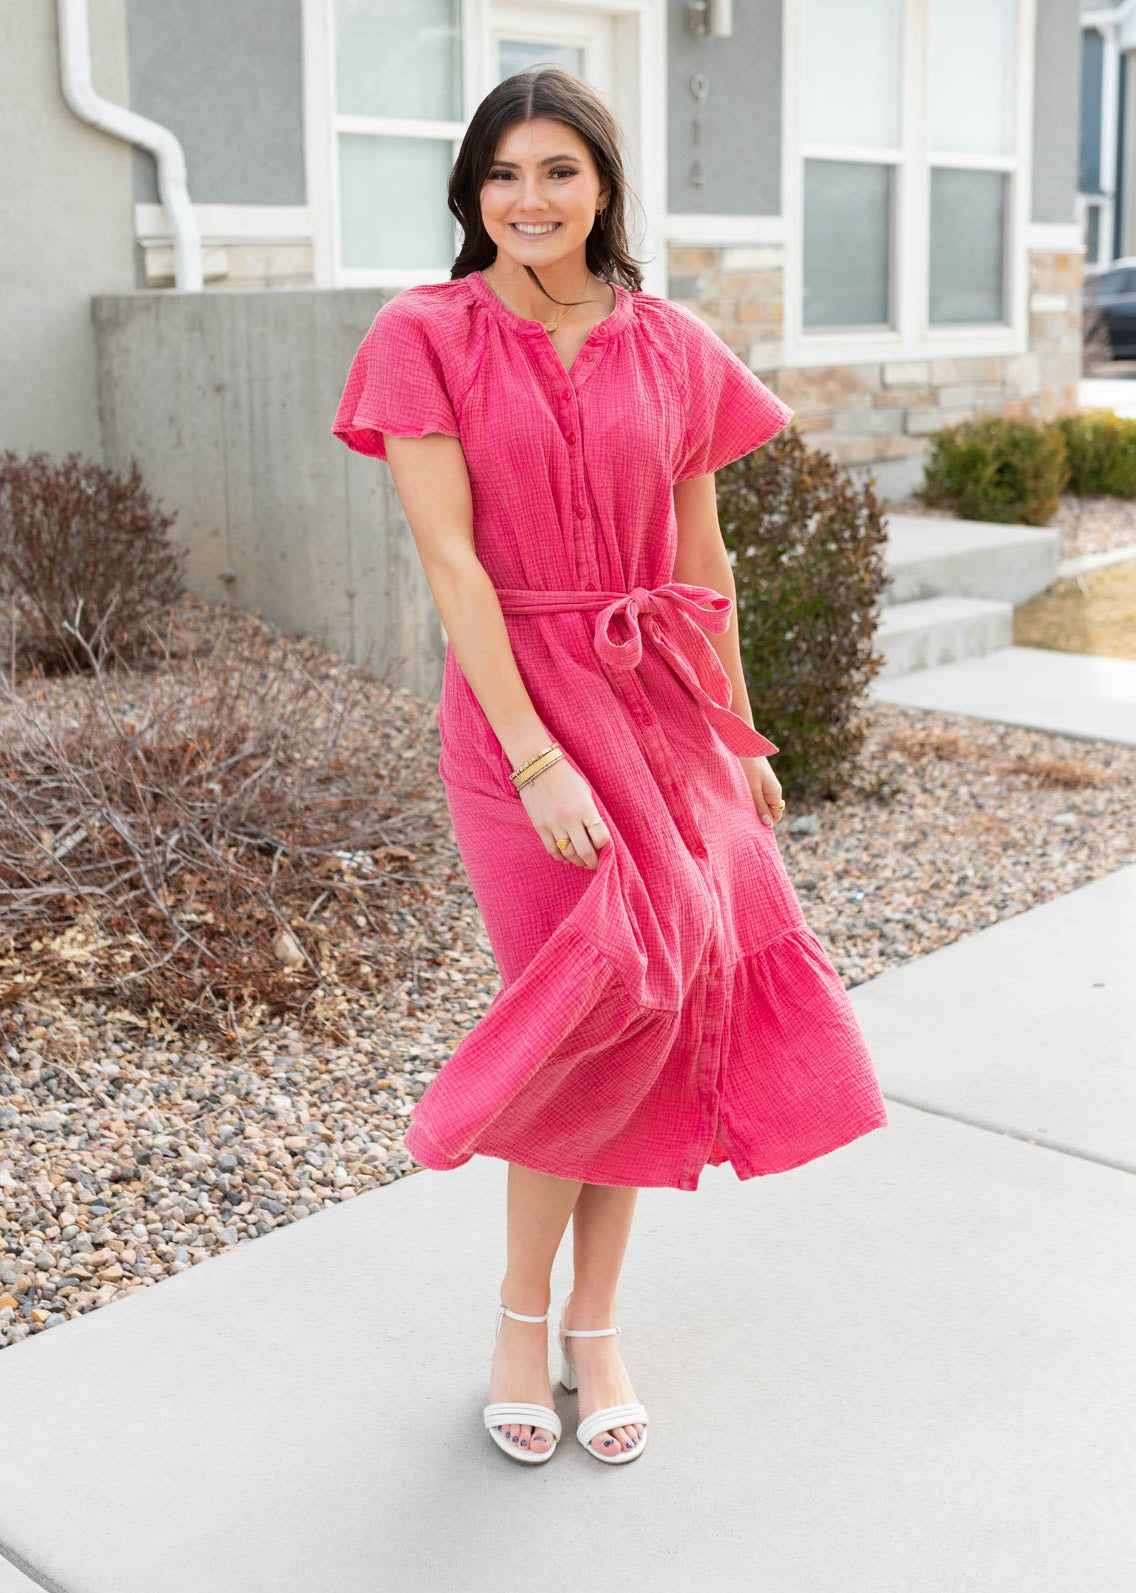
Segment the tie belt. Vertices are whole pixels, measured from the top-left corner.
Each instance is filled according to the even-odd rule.
[[[733,687],[717,653],[703,632],[726,633],[734,600],[710,587],[671,582],[649,589],[638,586],[627,592],[520,589],[496,589],[503,614],[525,614],[598,610],[593,637],[595,651],[606,668],[617,673],[635,668],[642,658],[643,636],[649,637],[676,677],[691,693],[728,749],[741,757],[762,756],[779,749],[730,708]],[[622,642],[615,637],[616,616],[623,618],[629,632]]]

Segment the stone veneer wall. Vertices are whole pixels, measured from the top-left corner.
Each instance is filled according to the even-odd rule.
[[[1076,409],[1078,380],[1082,373],[1082,253],[1029,252],[1029,347],[1027,353],[792,367],[783,364],[783,250],[780,246],[718,247],[672,245],[668,250],[669,296],[700,314],[769,387],[794,408],[796,428],[845,465],[872,467],[885,494],[901,495],[920,480],[927,435],[942,426],[989,413],[1046,420]]]
[[[288,243],[243,241],[238,243],[204,244],[202,248],[202,270],[205,289],[215,286],[230,290],[263,290],[278,287],[311,286],[314,280],[314,251],[311,243],[299,242]],[[147,288],[173,287],[175,281],[175,253],[171,244],[141,244],[144,280]]]

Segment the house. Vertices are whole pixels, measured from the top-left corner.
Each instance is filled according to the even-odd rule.
[[[1116,0],[1111,4],[1082,0],[1081,97],[1077,215],[1082,226],[1086,269],[1109,266],[1113,261],[1136,255],[1136,9],[1136,0]]]
[[[419,610],[382,594],[422,590],[402,541],[375,553],[374,523],[398,518],[380,466],[343,457],[326,432],[350,354],[384,298],[412,283],[447,279],[457,242],[445,199],[446,178],[472,108],[501,77],[544,61],[578,72],[605,93],[624,129],[646,290],[688,303],[796,410],[799,429],[857,472],[872,470],[881,496],[900,495],[918,481],[929,431],[985,411],[1045,418],[1074,408],[1081,361],[1082,200],[1078,200],[1082,8],[1077,0],[321,0],[101,0],[28,0],[7,19],[3,253],[0,340],[9,377],[0,393],[0,446],[82,451],[113,463],[135,454],[178,511],[195,587],[254,604],[296,628],[319,628],[355,655],[378,635],[410,659],[423,643]],[[153,146],[163,146],[164,203]]]

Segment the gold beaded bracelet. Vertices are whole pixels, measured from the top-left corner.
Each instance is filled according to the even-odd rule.
[[[546,769],[563,758],[563,753],[558,743],[553,742],[532,760],[510,773],[510,778],[518,792]]]

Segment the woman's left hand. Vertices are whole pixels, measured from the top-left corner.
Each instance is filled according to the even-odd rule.
[[[772,826],[783,816],[784,808],[779,806],[782,796],[782,788],[766,757],[740,759],[754,799],[756,811],[764,824]]]

